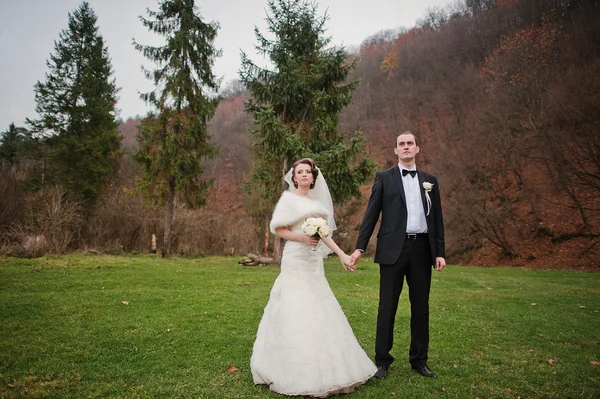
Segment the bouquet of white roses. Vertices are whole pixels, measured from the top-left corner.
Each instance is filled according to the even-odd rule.
[[[304,233],[308,235],[313,237],[318,238],[328,237],[330,233],[330,230],[325,219],[319,217],[315,218],[306,218],[301,228]]]

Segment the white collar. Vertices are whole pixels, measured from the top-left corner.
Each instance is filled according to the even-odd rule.
[[[400,164],[398,164],[398,167],[400,171],[405,170],[412,171],[416,171],[417,169],[416,170],[416,165],[411,169],[409,169],[405,167]]]

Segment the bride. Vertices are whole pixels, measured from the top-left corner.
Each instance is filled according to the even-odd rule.
[[[275,208],[270,225],[271,231],[287,241],[282,256],[281,271],[273,286],[259,326],[250,363],[254,384],[267,384],[273,391],[287,395],[305,395],[319,397],[350,391],[366,382],[378,370],[360,346],[324,275],[323,258],[332,251],[338,255],[345,269],[355,270],[351,260],[330,237],[323,237],[319,240],[304,233],[301,227],[307,217],[321,217],[327,220],[330,231],[334,231],[333,206],[326,182],[312,159],[306,158],[295,162],[285,178],[290,187],[282,195]]]

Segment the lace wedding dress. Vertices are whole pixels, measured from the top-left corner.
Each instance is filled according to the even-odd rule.
[[[287,241],[282,256],[281,271],[272,288],[269,300],[259,326],[251,360],[251,367],[254,383],[268,385],[273,391],[287,395],[307,395],[317,397],[324,397],[335,393],[348,392],[367,381],[377,370],[357,341],[349,324],[324,275],[323,256],[321,252],[299,242]],[[292,194],[295,198],[289,198],[291,208],[286,207],[281,223],[289,222],[290,217],[297,220],[291,224],[286,224],[292,231],[301,233],[301,225],[305,217],[319,215],[313,208],[314,200],[301,198]],[[289,215],[292,207],[297,215],[299,209],[306,209],[299,218]],[[277,207],[270,228],[277,227],[276,219]]]

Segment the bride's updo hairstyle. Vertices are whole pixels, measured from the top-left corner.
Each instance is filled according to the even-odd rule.
[[[292,180],[295,188],[298,188],[298,185],[294,178],[295,174],[296,167],[301,164],[305,164],[310,166],[311,168],[311,172],[313,176],[313,181],[310,186],[309,189],[313,189],[315,185],[319,172],[317,168],[316,167],[314,160],[310,158],[304,158],[299,160],[298,160],[293,164],[292,169],[293,169],[292,174]]]

